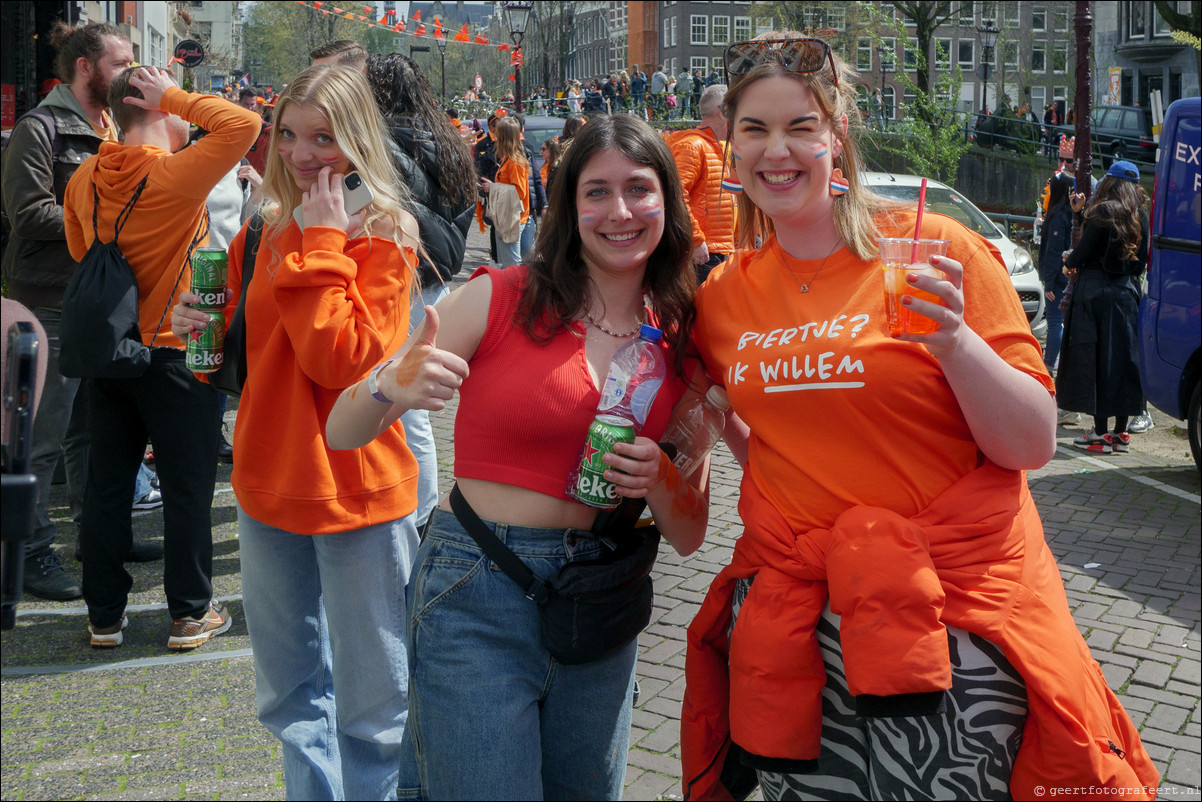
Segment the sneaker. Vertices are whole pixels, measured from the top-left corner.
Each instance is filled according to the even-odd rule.
[[[1112,449],[1115,453],[1128,453],[1131,437],[1128,432],[1110,434],[1110,441]]]
[[[160,491],[152,487],[145,495],[133,502],[132,507],[132,511],[149,511],[161,508],[163,504],[162,496]]]
[[[123,630],[128,627],[129,620],[123,611],[120,621],[115,625],[108,627],[96,627],[88,620],[88,630],[90,634],[90,645],[99,648],[111,648],[120,646],[123,642]]]
[[[211,601],[205,615],[199,618],[186,618],[173,621],[168,642],[168,648],[174,650],[189,650],[197,648],[211,638],[227,631],[232,623],[232,617],[218,604]]]
[[[59,554],[47,545],[26,557],[24,563],[23,591],[46,600],[64,601],[82,597],[82,589],[80,584],[64,570]]]
[[[1155,424],[1148,412],[1145,411],[1131,418],[1128,428],[1128,432],[1134,434],[1139,434],[1147,432],[1154,428]]]
[[[1076,438],[1072,441],[1074,446],[1093,453],[1108,454],[1112,452],[1112,439],[1109,433],[1099,435],[1095,432],[1091,432]]]
[[[1080,421],[1080,414],[1076,412],[1072,412],[1063,410],[1059,410],[1057,423],[1060,425],[1077,425]]]

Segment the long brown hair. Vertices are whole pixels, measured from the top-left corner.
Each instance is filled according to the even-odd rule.
[[[583,170],[596,154],[613,150],[633,162],[653,168],[664,191],[664,235],[647,261],[642,286],[674,357],[674,370],[685,380],[684,363],[694,316],[693,296],[696,290],[696,274],[691,264],[692,228],[675,162],[662,137],[645,122],[630,115],[598,115],[576,134],[558,166],[547,208],[529,264],[528,277],[515,319],[533,340],[543,343],[568,326],[588,306],[592,285],[582,254],[582,243],[577,224],[577,187]]]
[[[494,123],[494,131],[496,136],[495,145],[495,153],[498,164],[511,160],[528,167],[528,163],[521,142],[521,126],[516,119],[509,117],[501,117]]]
[[[1115,236],[1122,249],[1121,254],[1124,261],[1136,261],[1140,258],[1138,252],[1142,237],[1142,217],[1148,201],[1148,195],[1141,185],[1130,180],[1107,175],[1101,179],[1088,206],[1083,213],[1085,221],[1110,228],[1112,240]]]
[[[839,156],[834,159],[834,167],[840,168],[849,186],[848,192],[836,200],[834,207],[834,222],[839,236],[857,257],[867,261],[877,257],[876,238],[880,236],[875,216],[900,207],[871,192],[859,179],[864,168],[858,153],[857,135],[862,126],[855,90],[858,76],[855,70],[831,51],[834,68],[838,75],[837,86],[831,69],[826,66],[813,73],[797,73],[786,70],[778,60],[770,59],[756,65],[742,76],[732,76],[722,109],[731,131],[741,95],[755,82],[770,77],[785,77],[798,81],[809,88],[843,148]],[[737,244],[739,248],[753,248],[774,232],[774,224],[751,200],[744,192],[738,195]],[[773,40],[805,38],[803,33],[792,31],[774,31],[758,36],[755,40]],[[732,152],[728,157],[730,173],[736,174]],[[842,132],[841,122],[847,119],[847,133]]]

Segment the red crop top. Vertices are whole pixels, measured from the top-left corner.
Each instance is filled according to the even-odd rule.
[[[471,279],[487,274],[492,277],[492,293],[486,331],[470,364],[470,374],[461,386],[455,425],[455,477],[499,482],[566,499],[567,482],[579,459],[589,425],[594,418],[601,393],[592,382],[585,355],[584,324],[577,323],[544,345],[531,340],[522,327],[513,322],[527,270],[523,265],[500,269],[483,265]],[[652,406],[642,434],[658,441],[663,436],[672,410],[684,392],[684,383],[670,371]],[[672,363],[665,346],[666,363]]]

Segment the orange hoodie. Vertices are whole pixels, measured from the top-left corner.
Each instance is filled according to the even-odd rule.
[[[180,348],[185,346],[170,330],[169,308],[190,283],[191,268],[183,264],[189,245],[203,222],[206,198],[218,181],[238,164],[260,133],[261,119],[254,112],[217,97],[192,94],[171,87],[163,96],[160,108],[211,132],[202,139],[175,154],[153,146],[130,146],[113,142],[103,143],[97,155],[86,160],[73,175],[64,194],[64,228],[69,249],[76,261],[83,257],[96,235],[93,229],[93,180],[99,196],[98,225],[101,241],[111,241],[116,219],[144,176],[148,179],[119,238],[120,249],[135,272],[139,287],[140,328],[144,344]],[[206,234],[197,247],[208,244]]]
[[[710,254],[731,254],[735,249],[735,234],[737,222],[737,204],[735,196],[722,188],[722,180],[726,175],[723,156],[723,147],[712,128],[706,126],[669,135],[666,140],[672,153],[680,175],[692,226],[694,248],[705,242]]]

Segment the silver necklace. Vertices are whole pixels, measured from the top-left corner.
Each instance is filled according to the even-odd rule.
[[[825,265],[830,256],[840,248],[841,242],[837,240],[835,246],[824,258],[818,269],[808,281],[803,283],[795,273],[782,263],[782,267],[792,276],[797,283],[800,293],[806,293],[810,292],[810,284],[814,282]]]
[[[587,310],[584,313],[587,320],[593,327],[613,337],[620,338],[628,338],[638,334],[643,324],[641,317],[631,331],[625,332],[615,332],[598,323]]]

